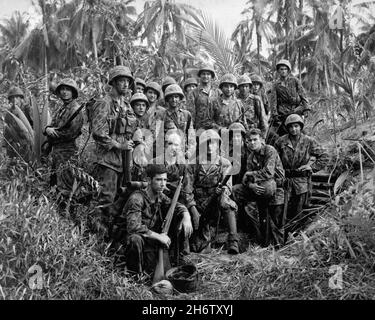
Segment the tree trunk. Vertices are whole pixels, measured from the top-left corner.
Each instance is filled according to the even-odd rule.
[[[95,66],[96,65],[98,64],[98,57],[97,46],[95,37],[94,28],[94,18],[92,17],[90,18],[91,24],[91,38],[93,53]]]
[[[262,76],[261,65],[260,58],[261,42],[261,37],[259,33],[258,28],[259,24],[257,22],[256,26],[256,30],[257,46],[257,53],[258,67],[259,75]]]
[[[167,43],[169,38],[169,32],[168,21],[165,21],[163,25],[163,31],[159,49],[158,52],[158,56],[164,61],[165,54],[166,50]],[[157,76],[162,76],[162,74],[158,74]],[[162,70],[164,69],[163,67]]]

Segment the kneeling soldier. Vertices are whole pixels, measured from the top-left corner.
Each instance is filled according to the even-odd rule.
[[[162,192],[165,190],[167,182],[167,168],[163,165],[157,165],[151,164],[146,168],[148,185],[146,189],[138,190],[131,194],[120,214],[115,220],[115,224],[120,232],[117,235],[115,240],[125,247],[125,257],[127,269],[137,273],[145,272],[150,274],[154,271],[158,258],[158,250],[161,245],[167,248],[171,247],[171,238],[177,230],[182,230],[186,237],[190,237],[192,230],[192,226],[190,216],[186,207],[179,203],[177,203],[172,224],[175,228],[171,228],[169,234],[162,233],[162,225],[172,201]]]
[[[240,214],[244,214],[245,206],[251,202],[256,202],[259,214],[258,218],[255,211],[249,212],[246,218],[251,220],[246,222],[253,228],[256,238],[262,245],[266,246],[273,242],[277,244],[283,244],[282,225],[282,207],[284,200],[283,186],[284,172],[280,158],[274,147],[264,144],[261,139],[261,131],[258,129],[252,129],[248,132],[246,141],[248,145],[249,153],[247,160],[247,171],[243,177],[242,184],[235,185],[233,188],[233,196],[240,209]]]
[[[210,244],[214,239],[215,235],[220,219],[220,213],[223,213],[227,223],[229,231],[228,242],[228,254],[239,254],[237,227],[236,218],[237,207],[234,201],[230,199],[232,184],[232,177],[230,176],[226,184],[221,184],[227,174],[231,173],[231,166],[230,161],[220,155],[220,148],[221,138],[215,130],[211,129],[202,133],[199,139],[200,146],[200,150],[197,164],[189,166],[189,174],[194,187],[194,199],[188,200],[190,211],[196,216],[201,215],[198,232],[197,231],[191,244],[191,251],[200,252],[205,249],[210,250]],[[201,148],[204,143],[207,147],[206,151]]]

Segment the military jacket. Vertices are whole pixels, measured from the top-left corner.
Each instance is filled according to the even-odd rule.
[[[245,128],[248,128],[247,122],[246,120],[244,107],[243,103],[239,100],[233,95],[230,99],[226,100],[220,96],[217,100],[213,102],[212,107],[212,111],[213,128],[228,128],[231,124],[235,122],[239,122],[243,124]]]
[[[264,134],[267,130],[267,118],[265,112],[264,105],[260,97],[252,94],[250,94],[245,98],[241,98],[241,96],[238,97],[242,102],[244,106],[244,114],[249,128],[259,128]]]
[[[96,144],[96,154],[97,158],[96,163],[100,164],[119,172],[122,172],[122,151],[116,147],[116,143],[123,143],[127,140],[131,140],[137,127],[137,119],[130,105],[120,96],[117,100],[112,94],[108,94],[104,99],[98,100],[94,106],[92,117],[92,134]]]
[[[138,234],[147,234],[150,230],[159,233],[162,231],[162,224],[166,216],[172,200],[162,193],[158,198],[155,203],[152,203],[146,191],[144,190],[137,190],[131,194],[120,215],[116,220],[116,225],[121,229],[127,230],[127,235]],[[179,203],[176,204],[175,215],[181,218],[185,212],[188,212],[186,207]]]
[[[192,91],[187,98],[187,104],[186,108],[191,114],[195,125],[195,129],[207,129],[212,127],[212,121],[210,111],[212,103],[220,96],[221,92],[219,89],[211,87],[208,91],[200,85]]]
[[[289,133],[279,138],[275,143],[275,147],[279,154],[284,168],[286,172],[286,177],[290,179],[293,188],[297,195],[308,192],[308,188],[309,174],[302,175],[295,171],[297,169],[303,165],[310,164],[314,173],[324,168],[328,160],[328,155],[315,139],[302,133],[295,148],[290,140]],[[312,159],[313,156],[316,160]]]
[[[305,91],[301,83],[298,79],[291,75],[289,75],[283,83],[280,78],[275,81],[272,87],[270,95],[270,106],[272,115],[276,115],[284,117],[284,118],[290,114],[295,113],[302,115],[304,111],[308,110],[308,101],[306,97]]]

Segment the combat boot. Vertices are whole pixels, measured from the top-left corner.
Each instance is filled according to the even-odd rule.
[[[239,250],[238,237],[236,233],[236,235],[230,234],[229,233],[228,240],[228,247],[227,251],[229,255],[230,254],[234,255],[239,254]]]
[[[227,213],[227,220],[229,232],[228,239],[228,254],[232,254],[234,255],[239,253],[238,237],[237,228],[236,216],[234,211],[230,211],[228,212]]]

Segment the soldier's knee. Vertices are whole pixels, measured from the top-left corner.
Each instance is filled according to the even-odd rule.
[[[129,236],[127,242],[128,246],[132,247],[141,248],[139,249],[143,248],[144,241],[142,236],[141,236],[137,234],[133,234]]]

